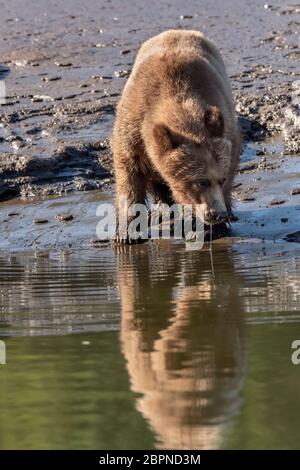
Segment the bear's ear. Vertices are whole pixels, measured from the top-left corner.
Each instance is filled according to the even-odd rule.
[[[220,109],[219,108],[214,106],[211,106],[205,110],[204,117],[204,121],[205,127],[211,137],[222,137],[224,132],[224,119]]]
[[[177,134],[169,129],[168,127],[163,124],[156,124],[153,129],[153,135],[157,145],[158,145],[161,150],[167,152],[165,151],[171,150],[176,148],[181,144],[182,140],[179,134]]]

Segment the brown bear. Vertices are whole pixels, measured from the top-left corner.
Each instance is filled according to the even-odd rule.
[[[232,181],[238,165],[240,150],[240,137],[230,85],[222,57],[212,42],[198,31],[169,30],[158,35],[145,42],[138,52],[133,69],[124,89],[118,105],[112,140],[116,180],[117,208],[121,197],[126,197],[129,205],[136,203],[145,203],[148,194],[152,195],[155,202],[161,201],[170,204],[201,204],[205,222],[211,224],[219,223],[229,218],[231,211],[231,199]]]

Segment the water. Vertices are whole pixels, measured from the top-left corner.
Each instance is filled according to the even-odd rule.
[[[6,341],[7,365],[0,365],[0,449],[26,448],[113,449],[156,448],[300,448],[298,393],[300,382],[300,367],[291,363],[291,343],[300,337],[300,244],[262,242],[253,240],[234,244],[225,240],[213,244],[214,274],[212,270],[209,246],[198,252],[187,251],[182,243],[163,241],[111,252],[110,248],[91,250],[18,254],[2,256],[0,262],[0,293],[1,297],[0,336]]]
[[[243,151],[242,164],[261,162],[257,150],[266,147],[266,159],[275,167],[242,173],[236,180],[242,185],[234,200],[247,194],[253,197],[235,204],[239,221],[232,225],[235,239],[213,243],[212,258],[208,247],[198,252],[186,250],[182,243],[157,242],[114,252],[108,247],[89,249],[97,225],[96,208],[101,201],[111,201],[111,195],[95,192],[47,198],[0,202],[0,339],[6,343],[7,365],[0,365],[0,449],[40,449],[265,448],[300,448],[299,405],[300,367],[291,363],[291,343],[300,337],[300,244],[280,242],[285,236],[299,230],[299,196],[290,196],[291,191],[299,186],[299,156],[282,155],[282,136],[278,143],[250,142]],[[137,2],[107,2],[91,0],[85,4],[77,0],[38,2],[0,1],[2,21],[0,85],[5,78],[7,96],[0,131],[0,145],[3,169],[11,154],[39,158],[40,165],[64,145],[91,144],[110,135],[113,110],[126,79],[117,77],[115,72],[130,69],[140,43],[167,28],[201,29],[221,48],[235,93],[250,97],[259,90],[268,97],[269,91],[286,96],[282,101],[284,108],[292,92],[289,85],[299,77],[297,21],[296,11],[284,14],[285,6],[278,0],[272,0],[272,8],[266,10],[259,0],[206,2],[203,10],[198,0]],[[61,192],[61,180],[84,174],[89,164],[83,159],[83,167],[55,171],[52,182],[56,196]],[[60,212],[72,213],[74,220],[65,224],[54,218]],[[286,201],[279,206],[269,206],[274,196]],[[33,219],[48,217],[48,224],[34,225]],[[51,101],[32,100],[32,96],[49,96]]]

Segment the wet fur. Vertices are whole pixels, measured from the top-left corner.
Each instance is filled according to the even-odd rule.
[[[138,53],[132,72],[128,80],[118,105],[112,140],[116,180],[117,204],[119,196],[125,196],[129,204],[146,202],[147,192],[152,195],[155,201],[185,203],[203,203],[209,211],[211,204],[219,204],[213,198],[224,198],[227,209],[231,212],[231,195],[232,183],[238,164],[240,149],[240,139],[230,85],[222,58],[214,45],[199,32],[191,31],[169,30],[145,42]],[[198,184],[204,179],[209,181],[209,188],[203,188]]]

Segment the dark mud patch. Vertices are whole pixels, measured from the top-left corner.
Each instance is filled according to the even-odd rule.
[[[289,242],[293,242],[300,243],[300,231],[298,231],[287,235],[285,238],[285,240]]]
[[[266,93],[263,95],[239,95],[236,97],[237,101],[237,111],[240,117],[240,124],[243,135],[246,141],[251,141],[256,142],[263,141],[266,137],[277,136],[281,136],[284,148],[284,152],[291,154],[300,154],[300,80],[291,83],[282,85],[278,90]]]
[[[120,0],[103,7],[93,0],[82,9],[82,4],[76,0],[48,9],[46,17],[43,5],[29,3],[25,9],[16,2],[2,5],[3,26],[2,31],[0,81],[6,82],[6,97],[0,108],[0,201],[18,197],[27,200],[25,220],[32,226],[33,215],[28,207],[41,204],[41,217],[50,220],[44,227],[52,225],[48,212],[53,196],[68,195],[74,191],[106,190],[112,183],[112,159],[109,142],[116,104],[129,74],[139,45],[146,39],[168,28],[181,28],[202,30],[221,48],[231,80],[244,141],[241,165],[235,188],[236,207],[240,220],[232,225],[233,232],[244,236],[281,237],[298,230],[293,225],[298,218],[298,195],[291,192],[298,187],[299,177],[299,26],[298,5],[283,4],[277,0],[266,6],[257,0],[250,2],[236,0],[207,2],[205,12],[192,0],[183,6],[180,0],[169,3],[164,1],[140,2],[138,6],[129,4],[124,7]],[[57,244],[52,237],[46,239],[33,232],[23,246],[28,246],[37,235],[41,245]],[[59,226],[63,231],[84,218],[74,214],[74,220]],[[281,206],[270,206],[270,202],[275,196],[285,201]],[[286,205],[289,207],[288,223],[281,223]],[[18,217],[10,217],[6,214],[4,219],[14,219],[14,230],[17,230]],[[94,237],[94,227],[88,231],[88,240]],[[84,227],[78,227],[83,238],[87,234]],[[86,201],[84,192],[84,199],[74,194],[75,201]],[[269,212],[278,223],[278,230],[269,216]],[[71,210],[66,201],[66,212]],[[35,230],[44,228],[33,225]]]
[[[20,195],[24,198],[40,195],[44,195],[61,194],[76,190],[83,191],[102,188],[107,186],[111,178],[111,162],[109,141],[97,141],[87,144],[67,145],[57,148],[52,156],[41,158],[39,156],[19,154],[6,154],[2,156],[0,168],[0,198],[1,200]]]

